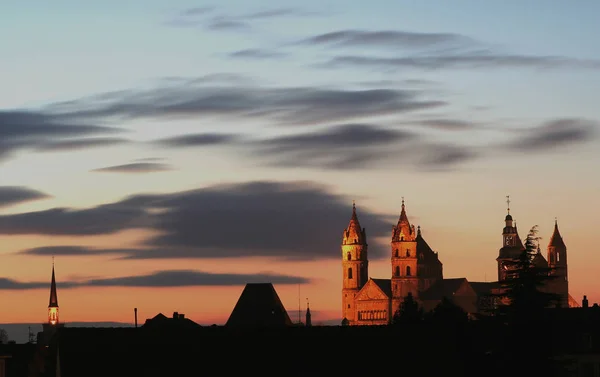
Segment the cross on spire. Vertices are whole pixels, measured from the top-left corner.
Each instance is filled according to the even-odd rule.
[[[508,195],[506,196],[507,202],[507,211],[509,215],[510,213],[510,196]]]

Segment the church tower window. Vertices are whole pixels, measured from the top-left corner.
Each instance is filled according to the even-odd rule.
[[[406,276],[411,276],[411,270],[410,266],[407,266],[406,269]]]
[[[397,266],[395,268],[395,276],[400,276],[400,268],[401,267]]]
[[[348,279],[353,279],[353,273],[352,268],[348,268]]]
[[[347,255],[347,259],[348,261],[352,260],[352,257],[350,252],[348,252]]]
[[[397,248],[395,251],[395,257],[399,257],[399,251]]]

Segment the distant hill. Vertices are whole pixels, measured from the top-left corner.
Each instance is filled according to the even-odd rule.
[[[36,338],[38,332],[42,331],[42,325],[39,323],[11,323],[9,324],[0,324],[0,328],[1,328],[7,331],[9,340],[13,340],[19,343],[25,343],[28,341],[29,333],[29,327]],[[64,325],[70,327],[133,327],[133,324],[116,322],[69,322]]]

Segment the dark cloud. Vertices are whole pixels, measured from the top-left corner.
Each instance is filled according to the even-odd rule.
[[[301,41],[300,44],[317,45],[324,45],[338,47],[383,47],[387,48],[394,47],[404,47],[408,48],[423,47],[429,47],[445,45],[461,45],[474,44],[473,40],[465,36],[451,33],[427,33],[389,30],[379,31],[353,30],[340,30],[314,36]]]
[[[170,165],[162,163],[144,162],[134,162],[134,163],[105,167],[92,170],[92,172],[123,173],[147,173],[168,171],[173,169]]]
[[[62,143],[67,141],[65,139],[112,133],[120,131],[119,129],[94,125],[73,122],[67,118],[56,115],[33,111],[20,110],[18,111],[0,111],[0,159],[8,157],[14,152],[21,149],[42,148],[50,146],[54,143]]]
[[[167,138],[157,140],[152,143],[167,147],[183,147],[206,146],[230,144],[238,140],[238,136],[231,134],[203,133],[205,134],[191,134]]]
[[[35,147],[35,151],[42,151],[46,152],[51,151],[70,151],[74,150],[87,149],[95,147],[102,147],[119,145],[129,143],[131,140],[120,138],[88,138],[83,139],[71,139],[58,141],[42,142]]]
[[[90,235],[111,234],[125,229],[146,228],[150,226],[146,208],[140,202],[146,198],[139,197],[135,203],[123,202],[112,203],[86,209],[56,208],[40,211],[36,211],[16,214],[0,215],[0,234],[10,235],[23,234],[66,235]]]
[[[49,198],[50,196],[42,192],[28,188],[19,186],[0,186],[0,208],[10,206],[21,203],[37,200]]]
[[[599,123],[583,119],[570,118],[572,119],[559,119],[548,122],[539,127],[527,130],[516,140],[510,143],[508,147],[514,150],[526,152],[534,152],[551,150],[572,145],[579,144],[589,141],[595,136],[598,129]]]
[[[439,171],[448,171],[463,163],[474,159],[480,156],[471,149],[465,146],[454,145],[450,144],[431,144],[429,145],[425,145],[420,148],[417,155],[418,162],[417,167],[422,170]]]
[[[80,256],[103,255],[111,255],[128,254],[133,251],[130,249],[108,249],[78,246],[47,246],[43,247],[37,247],[23,250],[16,253],[20,254],[36,256]]]
[[[306,166],[331,169],[355,169],[370,166],[388,157],[392,151],[381,148],[409,141],[414,139],[415,135],[405,131],[388,129],[366,124],[349,124],[330,127],[322,131],[273,138],[260,141],[253,149],[253,153],[259,156],[267,157],[273,164],[287,166]]]
[[[220,17],[215,17],[207,24],[207,28],[213,30],[223,31],[228,30],[239,31],[243,31],[251,29],[251,25],[245,21],[241,20],[234,19],[226,17],[222,17],[218,16]]]
[[[310,279],[297,276],[266,273],[252,274],[231,274],[213,273],[191,270],[172,270],[168,271],[160,271],[145,275],[86,280],[82,281],[60,281],[56,284],[62,289],[85,287],[153,287],[157,288],[203,286],[236,286],[248,283],[259,283],[270,282],[276,284],[302,284],[309,283]],[[48,282],[20,282],[12,279],[0,278],[0,290],[23,290],[48,288]]]
[[[261,283],[270,282],[274,284],[301,284],[310,283],[309,279],[296,276],[272,274],[233,274],[213,273],[189,270],[176,270],[172,271],[162,271],[147,275],[122,277],[116,278],[91,280],[85,283],[88,286],[100,286],[107,287],[111,286],[126,287],[169,287],[204,286],[233,286],[244,285],[248,283]]]
[[[578,59],[556,56],[515,55],[480,52],[461,52],[455,53],[424,56],[400,57],[393,58],[385,57],[359,56],[342,56],[334,57],[322,66],[333,68],[344,66],[393,69],[410,68],[432,70],[450,68],[468,69],[483,68],[533,68],[542,69],[565,68],[600,69],[600,61]]]
[[[345,121],[352,119],[384,115],[394,115],[426,109],[437,108],[446,104],[442,101],[420,98],[425,94],[417,90],[368,89],[358,90],[331,89],[316,87],[270,87],[233,85],[213,86],[191,80],[187,83],[181,83],[147,91],[133,91],[115,92],[55,105],[52,110],[65,116],[88,119],[128,119],[157,117],[178,118],[184,117],[217,116],[232,119],[260,119],[281,124],[298,125]]]
[[[231,185],[219,185],[191,191],[160,195],[135,195],[114,203],[81,210],[58,208],[50,210],[0,216],[0,234],[88,235],[113,233],[132,228],[144,228],[156,231],[156,235],[140,245],[151,250],[131,250],[129,258],[205,258],[266,257],[310,260],[320,258],[338,258],[342,230],[347,226],[351,213],[350,200],[330,192],[325,187],[307,182],[291,182],[287,183],[266,181]],[[366,227],[369,237],[387,236],[391,225],[366,209],[359,207],[360,223]],[[372,256],[382,255],[376,242],[371,242]]]
[[[253,48],[255,49],[250,49],[238,50],[228,55],[231,57],[237,58],[256,59],[273,59],[282,58],[288,56],[288,54],[283,52],[271,50],[259,49]]]
[[[418,120],[411,122],[406,122],[410,124],[422,125],[433,128],[441,130],[452,131],[457,131],[470,130],[474,129],[478,127],[478,123],[473,122],[465,120],[453,119],[435,118],[437,119],[430,119]]]

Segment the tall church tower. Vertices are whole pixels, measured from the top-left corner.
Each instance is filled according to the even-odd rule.
[[[552,292],[560,296],[560,305],[563,307],[568,307],[569,303],[568,280],[567,248],[559,231],[557,221],[556,219],[553,233],[550,239],[547,251],[548,264],[551,269],[551,273],[556,278],[549,281],[552,288]]]
[[[59,324],[59,308],[57,296],[56,282],[55,275],[54,263],[53,261],[52,270],[52,275],[51,282],[49,303],[48,310],[48,324],[55,326]]]
[[[404,298],[410,293],[416,300],[418,298],[417,255],[417,245],[415,227],[409,221],[406,212],[405,204],[403,197],[402,202],[401,213],[397,225],[393,227],[391,245],[391,258],[392,276],[391,280],[392,292],[392,313],[395,313],[399,308]]]
[[[357,216],[355,204],[353,202],[352,216],[348,226],[343,233],[341,249],[342,255],[343,278],[342,301],[342,310],[343,318],[347,320],[351,324],[356,320],[355,315],[355,296],[368,280],[368,247],[366,234],[366,230],[361,227]]]
[[[499,255],[497,259],[498,267],[498,281],[503,281],[510,277],[510,270],[511,262],[519,258],[524,249],[523,244],[518,234],[517,228],[512,216],[510,213],[510,199],[507,195],[507,214],[505,218],[505,227],[503,228],[502,237],[503,246],[499,251]]]

